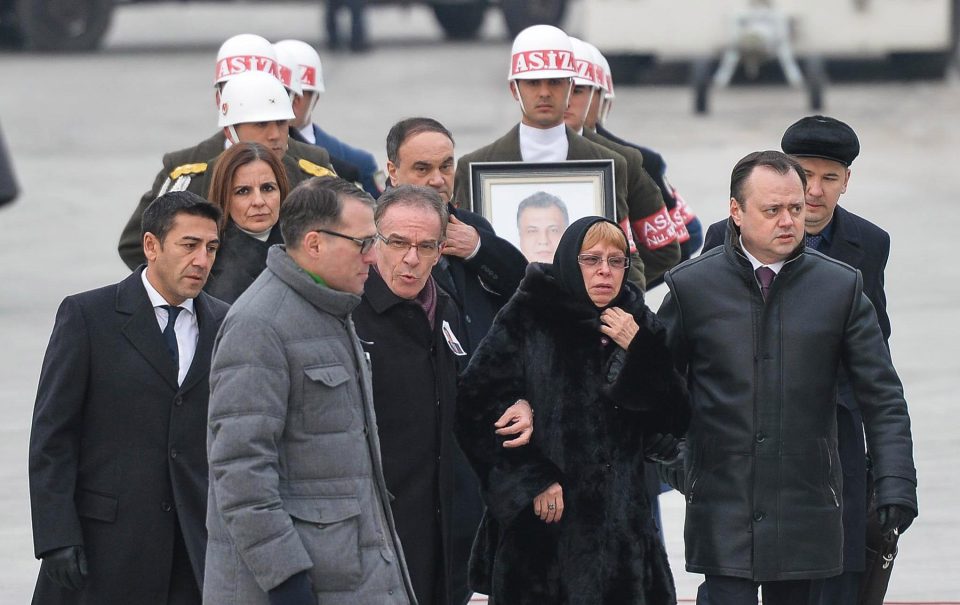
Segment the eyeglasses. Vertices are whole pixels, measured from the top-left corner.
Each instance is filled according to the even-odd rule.
[[[604,258],[600,256],[591,254],[580,254],[577,258],[579,264],[589,267],[595,267],[599,265],[605,260],[608,266],[612,270],[624,270],[630,266],[630,258],[625,256],[619,256]]]
[[[322,233],[338,237],[352,241],[359,246],[361,255],[368,253],[375,242],[377,237],[376,235],[363,238],[357,238],[333,231],[322,229],[316,229],[315,232]]]
[[[409,249],[414,248],[420,258],[432,258],[439,253],[441,242],[435,241],[426,241],[418,243],[412,243],[402,239],[392,237],[388,238],[379,233],[375,236],[382,241],[390,250],[399,253],[406,254]]]

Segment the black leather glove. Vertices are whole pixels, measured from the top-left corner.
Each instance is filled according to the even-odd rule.
[[[41,572],[46,574],[56,584],[69,590],[79,590],[83,588],[88,571],[86,558],[82,546],[68,546],[47,552],[42,558]]]
[[[916,515],[911,509],[896,505],[885,505],[877,508],[878,521],[881,527],[881,534],[886,536],[897,530],[898,534],[903,534],[909,527],[912,523]]]
[[[268,592],[269,601],[271,605],[317,605],[317,599],[306,571],[302,571],[292,576]]]
[[[649,436],[645,441],[644,446],[644,455],[646,459],[652,462],[666,462],[674,459],[679,453],[679,445],[680,441],[671,434],[664,434],[658,433]]]

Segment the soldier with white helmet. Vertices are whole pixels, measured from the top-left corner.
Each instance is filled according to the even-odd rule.
[[[376,199],[382,191],[385,178],[374,156],[369,152],[349,145],[323,130],[312,121],[320,93],[325,92],[322,65],[319,55],[312,46],[303,41],[288,39],[273,44],[283,73],[288,70],[297,72],[301,91],[293,98],[293,109],[296,116],[291,125],[290,137],[297,141],[322,147],[330,154],[334,169],[343,178],[360,183],[364,189]],[[356,172],[356,176],[351,175],[351,170]]]
[[[249,71],[257,71],[269,73],[277,78],[280,78],[278,61],[272,44],[266,39],[258,35],[245,33],[233,36],[225,41],[220,47],[217,54],[214,84],[219,92],[224,84],[237,74]]]
[[[456,169],[454,201],[456,205],[471,208],[469,187],[471,163],[501,161],[546,162],[610,159],[614,161],[615,188],[617,220],[627,236],[632,250],[632,261],[627,278],[642,288],[645,284],[642,261],[637,254],[630,225],[627,201],[627,163],[623,156],[587,140],[565,126],[564,117],[573,87],[573,79],[577,74],[573,49],[568,35],[558,28],[547,25],[534,25],[520,32],[513,42],[508,79],[510,91],[520,108],[522,120],[500,139],[461,158]]]
[[[597,61],[603,73],[603,81],[607,84],[604,88],[598,117],[593,127],[587,122],[586,128],[595,128],[596,132],[604,138],[619,144],[634,148],[643,154],[643,166],[660,190],[664,202],[677,231],[677,238],[680,248],[680,258],[681,262],[691,257],[703,244],[703,230],[700,222],[693,210],[684,200],[666,176],[666,164],[662,155],[648,147],[629,142],[613,134],[606,128],[607,118],[611,110],[615,96],[613,79],[609,64],[601,52],[590,44],[595,52]],[[648,285],[652,287],[661,281],[660,280]]]
[[[627,203],[629,210],[629,220],[637,246],[637,251],[644,264],[644,274],[648,288],[668,270],[675,266],[680,261],[680,249],[677,239],[677,231],[667,211],[660,191],[644,167],[644,158],[638,150],[612,141],[598,134],[594,131],[604,89],[607,85],[603,69],[598,63],[593,46],[579,39],[571,37],[578,74],[574,81],[574,87],[569,106],[564,115],[564,120],[567,126],[588,140],[624,156],[628,165]]]
[[[206,197],[210,168],[218,156],[233,142],[246,141],[258,142],[271,149],[284,164],[292,187],[306,178],[333,173],[328,154],[322,148],[288,141],[288,124],[294,118],[289,93],[278,79],[279,69],[276,56],[269,42],[264,46],[260,37],[248,33],[233,37],[223,44],[218,55],[214,80],[220,128],[217,133],[196,145],[164,155],[162,167],[149,191],[143,195],[121,234],[118,250],[122,260],[132,269],[144,262],[140,233],[142,211],[157,197],[168,190],[187,190]]]

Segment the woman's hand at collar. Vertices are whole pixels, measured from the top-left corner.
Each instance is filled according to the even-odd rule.
[[[604,310],[600,317],[601,324],[600,331],[611,339],[619,346],[625,350],[627,349],[639,330],[639,327],[632,315],[619,308],[614,307]]]

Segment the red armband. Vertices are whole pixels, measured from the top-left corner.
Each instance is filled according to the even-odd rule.
[[[676,200],[676,204],[675,209],[680,210],[684,225],[688,224],[696,218],[696,215],[690,206],[685,202],[676,189],[673,189],[673,194]]]
[[[631,225],[636,236],[640,243],[650,250],[656,250],[677,241],[678,235],[673,221],[665,207],[644,218],[632,221]]]
[[[626,236],[630,253],[631,255],[636,253],[637,249],[633,234],[630,229],[629,219],[624,219],[619,222],[620,226]]]

